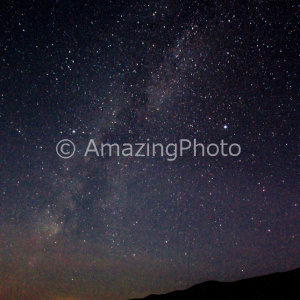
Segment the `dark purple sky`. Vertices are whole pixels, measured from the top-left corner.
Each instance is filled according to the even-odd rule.
[[[42,297],[53,299],[125,299],[184,288],[208,279],[232,280],[292,269],[299,266],[299,231],[299,100],[299,7],[291,1],[183,1],[176,0],[148,1],[8,1],[1,2],[1,55],[0,128],[1,132],[0,213],[0,296],[13,297],[23,295],[27,300]],[[85,148],[91,138],[100,143],[137,143],[141,142],[174,143],[182,139],[196,139],[206,145],[224,140],[228,143],[238,143],[242,150],[238,157],[195,157],[189,152],[171,162],[164,157],[84,157]],[[71,139],[76,145],[75,155],[69,159],[60,158],[54,149],[61,139]]]

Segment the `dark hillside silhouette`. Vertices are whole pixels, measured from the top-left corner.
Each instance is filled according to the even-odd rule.
[[[300,268],[286,272],[278,273],[231,282],[208,281],[191,287],[185,290],[176,291],[161,295],[151,295],[142,299],[153,300],[182,300],[206,300],[211,299],[250,300],[262,300],[271,299],[269,300],[280,299],[284,300],[293,299],[300,299]]]

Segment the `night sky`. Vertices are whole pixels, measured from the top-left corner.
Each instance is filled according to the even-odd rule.
[[[172,0],[152,1],[78,1],[64,0],[14,1],[1,1],[0,15],[1,25],[0,155],[1,161],[0,184],[0,299],[126,299],[185,288],[206,280],[234,280],[297,268],[300,262],[299,119],[299,8],[295,1],[191,1]],[[159,155],[152,157],[98,157],[92,153],[85,157],[84,152],[91,138],[97,143],[175,143],[182,139],[196,140],[206,145],[224,140],[228,143],[238,143],[242,150],[239,156],[194,156],[188,151],[172,162]],[[58,157],[55,146],[61,139],[69,139],[77,146],[74,156],[68,159]]]

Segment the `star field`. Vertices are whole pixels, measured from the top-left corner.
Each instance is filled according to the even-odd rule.
[[[0,126],[1,131],[0,214],[0,299],[14,299],[20,295],[26,299],[126,299],[185,288],[205,280],[233,280],[296,268],[299,264],[300,228],[299,195],[299,7],[292,1],[187,1],[176,0],[148,1],[10,1],[2,2],[0,10],[2,35],[0,42],[1,55]],[[195,138],[202,143],[218,143],[222,140],[241,145],[241,154],[236,157],[195,157],[188,153],[170,162],[164,157],[111,157],[83,156],[90,139],[103,143],[139,143],[148,141],[167,144]],[[75,155],[69,159],[61,159],[54,149],[61,139],[71,139],[76,145]]]

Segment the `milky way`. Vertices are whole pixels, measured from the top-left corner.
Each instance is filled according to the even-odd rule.
[[[289,1],[75,1],[4,1],[1,5],[1,130],[0,273],[0,297],[11,299],[21,295],[26,299],[125,299],[184,288],[206,280],[233,280],[296,268],[299,264],[299,104],[299,13],[298,6]],[[242,145],[240,156],[195,157],[188,152],[171,162],[162,156],[148,157],[100,157],[83,154],[91,138],[97,143],[175,143],[182,139],[197,140],[205,144],[227,142]],[[70,139],[76,146],[75,155],[69,159],[61,159],[54,149],[61,139]]]

